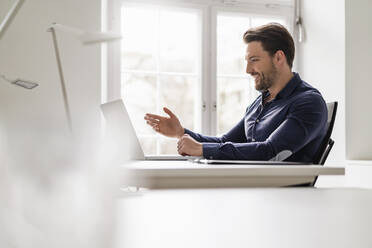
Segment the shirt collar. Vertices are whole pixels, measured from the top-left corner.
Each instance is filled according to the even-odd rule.
[[[264,100],[265,100],[268,95],[269,97],[269,91],[267,90],[265,91],[263,91],[261,95],[261,105],[264,105]]]
[[[294,72],[293,73],[294,75],[289,81],[286,85],[277,95],[275,99],[279,99],[288,97],[295,89],[302,80],[301,79],[298,73]],[[269,95],[269,91],[263,91],[261,97],[261,103],[263,104],[264,99]]]
[[[282,98],[286,98],[291,95],[291,94],[299,84],[301,81],[301,79],[298,73],[293,72],[294,76],[293,76],[282,90],[277,94],[276,98],[278,99]]]

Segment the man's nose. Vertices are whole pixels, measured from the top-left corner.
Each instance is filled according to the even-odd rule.
[[[246,72],[247,74],[251,74],[252,70],[252,68],[249,62],[247,62],[246,67]]]

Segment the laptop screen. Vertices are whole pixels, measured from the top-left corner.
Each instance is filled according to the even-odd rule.
[[[128,113],[122,100],[116,100],[101,105],[101,109],[105,118],[106,122],[106,137],[108,140],[110,145],[110,149],[112,154],[118,162],[124,162],[130,160],[144,160],[144,155],[143,151],[141,147],[133,126],[130,120]]]

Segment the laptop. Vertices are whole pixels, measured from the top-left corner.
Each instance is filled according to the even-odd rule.
[[[101,109],[105,119],[106,123],[107,136],[110,141],[111,145],[111,150],[116,150],[116,156],[120,160],[126,161],[127,160],[166,160],[170,161],[175,160],[184,160],[197,159],[201,157],[188,156],[174,155],[145,155],[143,151],[125,106],[124,102],[120,99],[103,104],[101,104]]]

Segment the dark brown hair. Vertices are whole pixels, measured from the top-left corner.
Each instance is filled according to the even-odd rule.
[[[257,41],[261,42],[263,49],[266,51],[272,56],[279,50],[283,51],[286,57],[287,62],[290,68],[292,68],[294,57],[295,52],[295,48],[293,39],[291,35],[285,27],[280,24],[276,23],[271,23],[264,25],[247,30],[244,34],[243,37],[244,42],[248,44],[248,43],[253,41]]]

